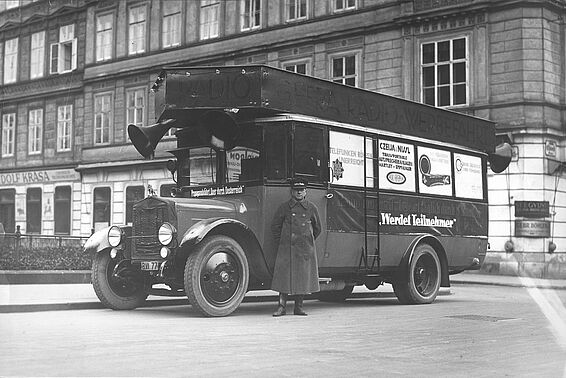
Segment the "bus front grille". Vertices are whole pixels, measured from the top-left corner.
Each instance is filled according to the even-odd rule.
[[[169,221],[167,218],[168,213],[166,204],[154,206],[142,206],[134,207],[133,214],[132,245],[132,259],[160,259],[160,249],[161,245],[158,239],[158,229],[163,223]]]

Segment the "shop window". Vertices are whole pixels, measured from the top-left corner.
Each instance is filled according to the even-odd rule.
[[[42,213],[42,192],[40,188],[28,188],[26,198],[26,233],[41,233]]]
[[[110,202],[111,196],[111,191],[109,187],[100,187],[94,189],[94,225],[95,231],[103,227],[110,225],[110,220],[111,206]]]
[[[131,224],[133,221],[133,205],[144,198],[145,189],[144,186],[131,186],[126,188],[126,223]]]
[[[54,210],[55,232],[57,234],[63,234],[70,235],[71,215],[71,206],[72,202],[71,195],[71,188],[72,187],[68,186],[55,187],[54,204]]]
[[[0,221],[3,225],[5,232],[10,233],[15,233],[15,189],[0,189]]]

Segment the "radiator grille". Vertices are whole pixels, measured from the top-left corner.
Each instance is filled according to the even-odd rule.
[[[163,202],[154,200],[135,204],[140,206],[134,206],[133,212],[132,245],[132,259],[160,259],[159,253],[161,245],[158,240],[158,228],[165,222],[170,222],[168,204]]]

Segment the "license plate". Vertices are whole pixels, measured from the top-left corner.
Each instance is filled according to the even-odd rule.
[[[159,268],[159,262],[157,261],[142,261],[141,264],[141,270],[147,271],[151,271],[158,270]]]

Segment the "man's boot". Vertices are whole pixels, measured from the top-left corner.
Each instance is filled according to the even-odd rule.
[[[295,315],[299,315],[306,316],[307,314],[303,309],[303,302],[304,296],[302,295],[297,295],[295,299],[294,313]]]
[[[280,293],[279,296],[279,301],[277,310],[273,314],[274,317],[277,317],[282,316],[286,314],[286,310],[287,294],[283,293]]]

